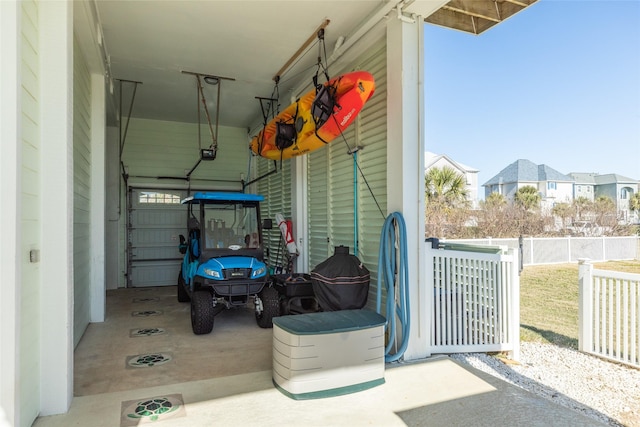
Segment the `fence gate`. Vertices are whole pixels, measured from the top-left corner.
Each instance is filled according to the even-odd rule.
[[[184,234],[186,229],[187,211],[186,205],[182,205],[180,201],[186,196],[186,191],[130,188],[128,194],[127,241],[126,249],[127,257],[127,287],[169,286],[176,285],[182,258],[178,250],[179,235]]]
[[[464,250],[430,249],[427,252],[427,260],[433,267],[427,278],[428,282],[433,284],[433,297],[431,311],[433,315],[431,338],[431,353],[441,353],[508,351],[512,353],[512,357],[517,360],[519,356],[519,284],[517,251],[511,249],[506,253],[480,253]]]

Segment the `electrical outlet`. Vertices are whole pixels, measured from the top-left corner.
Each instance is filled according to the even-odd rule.
[[[35,263],[39,262],[40,258],[40,251],[36,249],[33,249],[29,251],[29,259],[31,263]]]

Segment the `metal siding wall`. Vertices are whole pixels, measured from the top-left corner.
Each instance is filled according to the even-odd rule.
[[[91,77],[85,60],[74,37],[74,90],[73,151],[74,173],[74,223],[73,227],[74,263],[74,346],[78,343],[90,321],[91,246],[90,229],[90,211],[91,195],[90,191],[91,175]]]
[[[41,248],[41,219],[40,182],[41,178],[40,97],[39,54],[38,3],[31,1],[20,2],[22,9],[20,55],[22,59],[20,74],[22,84],[20,96],[22,108],[20,124],[22,137],[21,173],[21,219],[20,244],[26,254],[32,249]],[[21,268],[20,299],[20,322],[18,355],[20,360],[19,367],[20,418],[25,426],[37,417],[40,405],[40,387],[39,382],[40,365],[39,361],[40,351],[40,296],[41,274],[38,263],[29,263],[28,256],[23,256]]]
[[[272,267],[283,264],[283,256],[285,249],[284,244],[281,240],[281,233],[275,221],[275,217],[276,213],[282,213],[286,220],[291,218],[291,161],[287,161],[277,162],[277,166],[278,172],[260,180],[257,183],[257,193],[265,196],[265,200],[261,205],[261,214],[263,219],[272,219],[274,228],[263,232],[264,242],[264,246],[269,249],[268,264]],[[257,162],[258,177],[274,170],[274,161],[256,157],[251,160]]]
[[[196,164],[200,154],[200,145],[204,148],[211,144],[208,126],[201,125],[201,143],[198,142],[198,124],[132,118],[128,129],[123,152],[123,161],[129,172],[130,180],[138,183],[171,184],[184,184],[184,181],[156,180],[157,176],[166,176],[185,177],[187,172]],[[224,185],[235,190],[240,189],[241,174],[245,172],[247,151],[246,129],[219,126],[217,159],[210,161],[203,161],[192,174],[192,186],[203,186],[198,180],[215,180],[233,181],[228,183],[212,181],[206,184],[219,189]],[[123,133],[127,118],[123,117]],[[141,176],[152,178],[135,178]]]
[[[374,195],[382,211],[386,213],[386,59],[386,41],[382,40],[353,62],[349,70],[343,70],[335,75],[359,69],[371,72],[376,80],[376,89],[372,98],[365,106],[354,123],[347,130],[344,135],[349,147],[361,146],[362,150],[358,152],[358,164],[371,188],[371,192],[357,170],[358,256],[371,272],[371,282],[368,306],[372,309],[375,305],[377,273],[377,262],[381,229],[385,218],[380,212],[371,193]],[[350,246],[350,252],[354,254],[354,166],[352,156],[347,154],[348,148],[341,136],[328,146],[307,155],[308,163],[309,263],[311,269],[334,253],[333,247],[339,245]]]
[[[372,191],[358,173],[358,183],[359,251],[358,256],[371,272],[371,283],[367,307],[375,308],[377,288],[377,273],[380,236],[386,213],[387,140],[386,53],[386,44],[382,43],[373,48],[361,63],[360,68],[365,69],[372,73],[376,80],[376,90],[371,100],[365,106],[359,118],[360,145],[364,147],[358,154],[358,163]]]
[[[185,177],[187,172],[195,165],[199,157],[199,146],[208,147],[211,143],[208,126],[201,123],[201,143],[198,142],[198,124],[131,118],[123,151],[123,160],[130,176],[129,183],[135,183],[138,187],[150,186],[162,188],[188,187],[185,180],[156,179],[160,176]],[[246,129],[220,126],[218,137],[218,151],[216,160],[202,162],[191,176],[191,188],[229,190],[239,191],[241,187],[241,174],[246,173],[247,151]],[[121,271],[118,287],[127,286],[124,274],[126,270],[126,260],[124,256],[126,249],[126,200],[127,188],[121,192],[121,203],[118,239]],[[123,119],[123,134],[126,121],[126,115]],[[123,93],[125,101],[130,99]],[[125,102],[125,111],[129,110]]]

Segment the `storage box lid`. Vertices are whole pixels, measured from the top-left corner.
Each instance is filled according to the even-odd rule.
[[[338,311],[311,313],[298,315],[277,317],[273,318],[273,323],[282,329],[290,333],[298,335],[303,335],[326,334],[351,331],[370,328],[386,324],[386,318],[375,312],[368,310],[344,310]]]

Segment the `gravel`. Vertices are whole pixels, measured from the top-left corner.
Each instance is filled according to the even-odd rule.
[[[522,342],[519,363],[510,362],[482,353],[451,354],[451,358],[485,372],[566,407],[601,421],[611,426],[640,427],[640,370],[605,360],[571,349],[563,348],[550,344]]]

